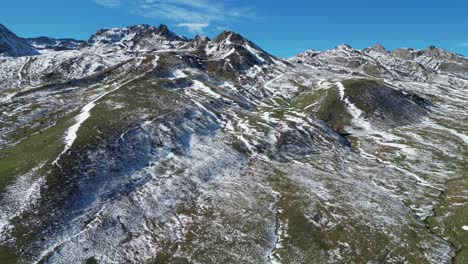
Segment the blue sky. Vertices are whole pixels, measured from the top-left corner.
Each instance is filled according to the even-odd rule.
[[[224,29],[237,31],[274,55],[289,57],[308,49],[324,50],[332,48],[342,43],[346,43],[356,48],[363,48],[379,42],[389,49],[401,47],[425,48],[432,44],[468,56],[468,0],[437,1],[431,0],[397,0],[387,1],[365,0],[356,1],[334,0],[319,1],[305,0],[274,1],[270,0],[127,0],[0,0],[0,22],[19,35],[25,37],[44,35],[54,37],[69,37],[86,39],[98,29],[112,27],[122,27],[143,23],[152,25],[167,24],[173,32],[190,37],[202,32],[210,37],[214,37]]]

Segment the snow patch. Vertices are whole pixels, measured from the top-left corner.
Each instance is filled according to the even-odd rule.
[[[352,123],[358,127],[362,128],[366,131],[372,131],[372,127],[370,123],[366,120],[363,117],[363,112],[352,103],[345,97],[345,89],[344,85],[340,82],[336,83],[336,84],[339,90],[340,99],[348,106],[348,109],[350,113],[353,117]]]
[[[70,149],[77,137],[77,133],[81,125],[91,116],[90,111],[96,106],[96,102],[98,101],[107,95],[119,89],[129,83],[139,78],[145,74],[143,74],[126,82],[113,89],[102,94],[98,96],[89,103],[82,108],[81,113],[77,116],[75,118],[76,123],[69,128],[66,133],[65,140],[65,145],[64,149],[53,162],[56,166],[61,156],[67,152]]]
[[[257,49],[253,48],[250,44],[247,44],[243,46],[246,50],[254,56],[258,62],[263,63],[267,62],[263,59],[261,55]]]
[[[169,79],[175,79],[184,78],[188,76],[182,71],[183,70],[177,69],[172,72],[173,77]]]
[[[195,80],[194,79],[194,83],[190,88],[196,91],[200,91],[211,96],[215,98],[220,98],[221,96],[215,92],[210,88],[203,83],[199,81]]]
[[[30,209],[37,202],[40,197],[40,190],[45,178],[39,177],[36,175],[39,170],[45,164],[40,164],[28,173],[18,178],[16,182],[9,186],[4,193],[0,202],[0,242],[7,238],[7,234],[11,229],[13,227],[12,220]]]
[[[69,128],[66,133],[65,140],[65,145],[64,149],[54,161],[53,164],[57,164],[57,163],[61,156],[67,152],[70,149],[77,137],[77,133],[81,125],[91,116],[90,112],[95,106],[97,101],[99,100],[108,94],[116,90],[121,87],[119,87],[102,94],[97,97],[85,106],[82,108],[81,113],[77,116],[75,118],[76,123]]]

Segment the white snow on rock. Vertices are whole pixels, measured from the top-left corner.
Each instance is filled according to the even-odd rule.
[[[44,178],[37,174],[44,164],[41,164],[34,168],[29,172],[19,177],[13,184],[9,186],[3,194],[0,200],[0,236],[9,237],[9,233],[13,226],[13,219],[24,213],[37,203],[40,197],[40,189],[44,182]]]

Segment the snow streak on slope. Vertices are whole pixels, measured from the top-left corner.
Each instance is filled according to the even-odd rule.
[[[70,149],[77,137],[77,134],[80,127],[91,115],[90,112],[96,105],[97,101],[98,101],[107,95],[111,93],[116,91],[127,84],[145,75],[143,74],[135,78],[129,80],[122,84],[118,85],[110,90],[98,96],[85,106],[81,109],[81,113],[77,116],[75,118],[76,123],[69,128],[66,133],[65,140],[65,145],[64,149],[54,161],[53,164],[57,164],[61,156],[65,154]]]
[[[66,154],[66,152],[70,149],[77,137],[77,134],[80,127],[91,115],[90,112],[96,105],[96,102],[102,98],[110,93],[111,93],[120,88],[121,87],[118,87],[111,90],[100,95],[94,99],[89,103],[86,105],[81,109],[81,113],[77,116],[75,118],[76,123],[69,128],[66,133],[65,140],[65,145],[64,149],[54,161],[53,164],[57,164],[57,163],[62,155]]]
[[[346,98],[345,97],[345,88],[341,82],[336,83],[336,84],[339,90],[340,98],[341,100],[345,102],[348,107],[348,109],[353,117],[353,123],[358,127],[360,127],[366,131],[371,131],[373,130],[371,125],[368,121],[364,119],[362,110],[358,108]]]
[[[1,208],[0,206],[0,235],[5,238],[12,239],[9,233],[13,227],[13,219],[20,216],[32,208],[40,198],[40,189],[45,180],[39,175],[37,175],[38,170],[44,165],[43,163],[26,174],[19,177],[15,183],[8,187],[8,188],[0,199]]]

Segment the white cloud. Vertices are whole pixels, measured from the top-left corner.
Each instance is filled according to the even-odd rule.
[[[96,4],[107,7],[113,8],[117,8],[117,7],[121,6],[122,3],[121,0],[93,0]]]
[[[209,26],[209,24],[207,23],[180,23],[175,26],[179,27],[183,27],[187,28],[190,32],[195,33],[203,33],[203,29]]]
[[[249,7],[241,7],[234,5],[234,1],[226,0],[92,0],[97,4],[113,8],[119,7],[123,9],[127,10],[133,14],[154,19],[168,19],[177,22],[191,31],[195,32],[199,32],[209,25],[213,22],[215,23],[235,21],[242,18],[254,18],[253,8]]]
[[[465,43],[459,43],[459,46],[464,47],[468,47],[468,42],[463,42]]]

